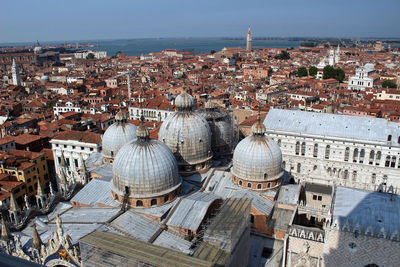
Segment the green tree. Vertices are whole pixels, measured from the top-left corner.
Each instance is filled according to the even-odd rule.
[[[213,54],[217,52],[215,50],[211,50],[210,53],[211,54]]]
[[[314,76],[316,76],[318,71],[317,67],[313,66],[312,65],[309,69],[309,75]]]
[[[290,59],[290,54],[286,51],[281,51],[281,53],[275,56],[275,59],[281,59],[285,60]]]
[[[207,65],[203,65],[202,68],[202,70],[209,69],[209,66]]]
[[[299,77],[303,77],[308,75],[308,72],[306,67],[302,66],[298,68],[297,72],[297,76]]]
[[[116,58],[120,56],[120,54],[123,54],[122,51],[117,51],[113,57],[114,58]]]
[[[56,98],[54,99],[53,99],[47,102],[46,104],[46,108],[51,109],[52,109],[57,102],[59,100]]]
[[[92,53],[89,53],[86,57],[86,59],[94,59],[95,57],[96,56]]]
[[[343,69],[339,68],[336,68],[335,71],[335,76],[334,78],[340,82],[344,82],[343,81],[345,77],[345,71],[344,73]]]
[[[385,88],[395,88],[397,87],[396,83],[392,82],[394,81],[389,80],[385,80],[382,84],[382,87]]]
[[[333,67],[329,65],[328,65],[324,67],[323,72],[323,79],[325,79],[334,78],[335,76],[335,71],[334,67]]]
[[[345,77],[345,72],[340,68],[335,68],[329,65],[325,67],[324,66],[323,73],[323,79],[328,79],[333,78],[339,81],[339,82],[343,82],[343,81]]]

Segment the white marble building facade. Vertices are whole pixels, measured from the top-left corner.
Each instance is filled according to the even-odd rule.
[[[367,88],[372,88],[373,86],[373,80],[370,76],[369,78],[370,73],[374,71],[374,65],[369,63],[364,66],[357,68],[356,71],[355,75],[349,78],[348,85],[348,89],[350,90],[354,90],[363,91]]]
[[[279,144],[282,152],[284,169],[293,175],[294,179],[298,182],[310,182],[333,185],[337,185],[374,191],[392,191],[400,195],[400,123],[388,122],[382,119],[356,117],[344,115],[313,113],[300,111],[282,110],[272,109],[264,120],[267,130],[267,135]]]
[[[143,107],[129,107],[129,118],[135,120],[139,120],[142,114],[144,116],[146,120],[153,121],[164,121],[168,116],[176,111],[173,109],[169,110],[165,109],[155,109]]]
[[[96,152],[101,152],[101,142],[98,143],[94,142],[82,142],[84,141],[69,139],[71,140],[58,139],[54,138],[49,142],[52,144],[52,148],[55,166],[55,170],[57,179],[57,183],[60,183],[60,175],[63,169],[66,176],[74,179],[74,182],[78,182],[84,184],[88,181],[82,181],[83,177],[81,174],[82,170],[85,168],[84,161],[92,154]],[[63,161],[66,164],[63,168]],[[84,132],[81,133],[85,134]]]
[[[54,115],[57,116],[63,113],[70,112],[78,112],[78,113],[82,112],[82,111],[81,107],[74,103],[69,101],[64,104],[61,102],[56,103],[56,104],[53,108]]]

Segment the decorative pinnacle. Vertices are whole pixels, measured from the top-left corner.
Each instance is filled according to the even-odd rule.
[[[38,250],[40,250],[43,243],[37,230],[36,225],[37,224],[33,224],[33,239],[32,244],[33,248],[34,248]]]
[[[145,119],[143,115],[143,113],[140,118],[140,124],[138,128],[137,129],[136,133],[137,137],[141,138],[142,139],[148,139],[150,134],[149,131],[145,125],[144,121]]]
[[[8,241],[9,240],[11,235],[10,232],[9,228],[8,227],[4,218],[5,215],[2,215],[1,222],[1,239],[5,241]]]

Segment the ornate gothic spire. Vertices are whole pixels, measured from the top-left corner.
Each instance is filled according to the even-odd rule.
[[[17,203],[13,194],[14,193],[11,193],[10,200],[10,209],[8,210],[15,212],[15,211],[19,211],[19,207]]]
[[[32,247],[40,251],[41,247],[43,243],[37,230],[36,225],[35,223],[33,226],[33,238]]]
[[[37,193],[36,195],[40,197],[46,196],[45,195],[42,188],[40,179],[38,179],[38,184]]]
[[[1,240],[6,241],[8,241],[9,240],[11,236],[10,231],[6,222],[4,218],[5,217],[4,213],[1,217]]]

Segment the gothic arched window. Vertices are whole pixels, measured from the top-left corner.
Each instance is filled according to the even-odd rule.
[[[375,163],[378,167],[380,165],[381,157],[381,151],[378,151],[376,155],[376,163]]]
[[[325,151],[325,159],[329,159],[330,155],[330,145],[327,145]]]
[[[375,156],[375,152],[376,151],[372,150],[370,152],[369,160],[369,164],[373,164],[373,163]]]
[[[390,160],[391,160],[390,156],[387,156],[386,159],[385,163],[385,167],[389,167],[390,165]]]
[[[347,146],[345,150],[344,161],[348,161],[349,159],[350,152],[350,148],[348,147]]]
[[[354,148],[353,157],[353,162],[357,162],[358,161],[359,151],[358,153],[358,148],[356,148],[355,150]]]
[[[365,150],[363,149],[361,149],[360,154],[359,163],[363,163],[365,155]]]
[[[314,144],[314,146],[313,157],[317,157],[318,155],[318,144]]]
[[[306,152],[306,144],[304,141],[301,146],[301,155],[304,156]]]

